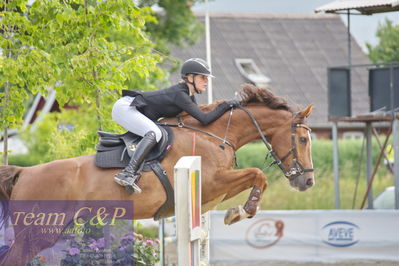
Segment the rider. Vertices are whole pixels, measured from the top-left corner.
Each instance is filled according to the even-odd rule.
[[[176,117],[180,112],[185,111],[203,124],[206,125],[216,120],[231,108],[239,105],[238,100],[232,100],[223,102],[210,112],[204,113],[197,105],[194,94],[204,92],[208,85],[208,78],[213,77],[207,63],[203,60],[199,58],[191,58],[184,62],[181,69],[181,82],[168,88],[145,92],[124,90],[122,92],[122,97],[113,105],[112,116],[113,120],[127,130],[143,137],[137,146],[135,151],[127,167],[113,177],[117,183],[123,186],[131,186],[135,193],[141,193],[141,189],[135,183],[140,176],[138,170],[144,159],[154,146],[160,141],[162,134],[159,128],[154,122],[163,117]]]

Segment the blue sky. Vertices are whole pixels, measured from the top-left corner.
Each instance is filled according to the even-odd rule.
[[[334,1],[334,0],[263,0],[213,0],[208,3],[210,12],[256,13],[290,14],[314,14],[314,9]],[[368,52],[364,43],[368,42],[374,45],[379,42],[375,35],[378,25],[383,22],[388,18],[398,25],[399,21],[399,11],[387,13],[377,14],[370,16],[351,15],[351,32],[355,39],[365,52]],[[199,4],[193,7],[193,11],[202,12],[206,10],[206,4]],[[347,24],[347,16],[340,16],[344,23]]]

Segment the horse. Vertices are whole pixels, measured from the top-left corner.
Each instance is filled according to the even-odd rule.
[[[312,113],[313,105],[309,105],[305,108],[299,111],[289,106],[286,99],[275,95],[271,90],[259,88],[246,84],[239,92],[241,99],[240,103],[242,107],[231,110],[209,125],[204,126],[185,112],[177,118],[168,118],[160,121],[164,123],[182,123],[202,131],[194,133],[192,129],[184,127],[172,127],[175,138],[173,145],[168,154],[161,163],[167,174],[171,183],[174,184],[173,175],[175,163],[183,156],[193,155],[193,143],[195,139],[195,153],[202,159],[202,211],[206,212],[222,202],[233,197],[243,191],[252,188],[248,199],[244,204],[228,209],[224,220],[227,225],[255,216],[263,194],[267,187],[267,177],[259,168],[234,169],[236,151],[245,144],[260,139],[271,149],[271,153],[292,187],[302,192],[315,185],[311,149],[310,129],[306,123],[306,118]],[[141,194],[128,195],[123,187],[114,182],[113,177],[120,169],[101,169],[94,164],[94,154],[73,158],[63,159],[29,167],[9,166],[0,166],[0,198],[4,200],[133,200],[134,218],[139,219],[151,218],[166,199],[166,195],[161,184],[152,172],[143,173],[138,183],[142,190]],[[11,254],[3,265],[22,265],[36,254],[29,254],[22,258],[13,247],[17,245],[18,238],[10,250]],[[211,104],[199,106],[205,111],[213,110],[220,102],[215,102]],[[8,214],[6,209],[1,217],[4,221]],[[12,260],[17,255],[20,261]],[[47,243],[49,247],[55,243]],[[200,133],[205,131],[211,134]],[[221,139],[226,136],[221,144]]]

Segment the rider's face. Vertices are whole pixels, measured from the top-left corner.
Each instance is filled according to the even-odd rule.
[[[188,78],[190,82],[194,82],[196,89],[200,92],[204,92],[208,86],[208,76],[197,74],[199,75],[189,76]]]

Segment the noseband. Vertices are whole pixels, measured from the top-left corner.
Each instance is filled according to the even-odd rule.
[[[304,174],[306,172],[312,172],[315,170],[312,168],[305,168],[302,164],[298,159],[296,143],[295,141],[296,129],[299,127],[304,128],[310,132],[311,130],[307,125],[300,123],[291,123],[291,148],[280,160],[276,155],[276,154],[271,145],[267,140],[258,123],[250,111],[245,108],[241,106],[236,107],[242,110],[247,113],[258,132],[262,140],[266,147],[269,151],[269,154],[274,158],[274,162],[270,165],[277,164],[284,174],[289,180],[292,180],[299,176]],[[294,167],[288,169],[284,167],[282,163],[291,153],[293,157],[292,162]]]

